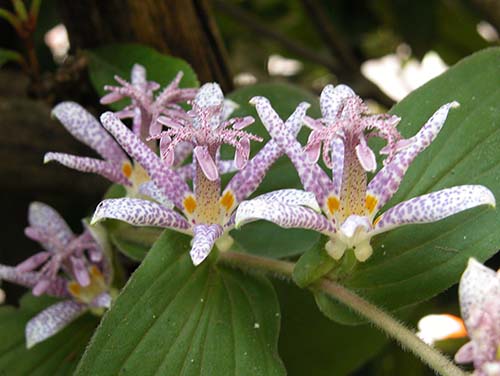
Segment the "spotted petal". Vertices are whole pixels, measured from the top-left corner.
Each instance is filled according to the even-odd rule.
[[[345,99],[352,96],[356,95],[352,89],[345,85],[339,85],[335,87],[332,85],[327,85],[323,90],[320,97],[320,106],[323,117],[329,119],[335,119],[339,116],[339,112]]]
[[[75,236],[65,221],[52,207],[40,202],[32,202],[29,207],[28,214],[28,221],[30,225],[30,228],[35,229],[38,234],[42,236],[41,238],[35,240],[39,242],[48,250],[54,252],[57,248],[54,243],[65,245],[72,241]]]
[[[178,213],[171,209],[166,208],[154,202],[146,200],[131,198],[121,198],[117,199],[110,199],[102,201],[98,206],[92,218],[91,225],[107,218],[111,218],[120,220],[136,226],[155,226],[169,228],[173,228],[181,231],[190,229],[189,223]]]
[[[85,305],[72,301],[68,300],[53,305],[42,311],[28,322],[25,329],[26,341],[26,346],[28,349],[61,331],[65,327],[83,313],[86,309]]]
[[[155,200],[160,203],[164,207],[170,209],[174,207],[173,203],[168,199],[156,185],[153,181],[149,181],[144,183],[139,186],[139,193],[143,195],[147,196]]]
[[[264,178],[267,172],[275,161],[284,153],[282,149],[275,140],[271,139],[267,143],[252,159],[248,161],[244,168],[239,171],[230,181],[226,187],[224,193],[230,192],[234,192],[236,202],[240,202],[252,194],[257,188]],[[286,121],[285,126],[294,138],[299,132],[306,110],[311,106],[303,101],[290,116]]]
[[[183,209],[182,203],[184,196],[190,192],[189,186],[176,172],[166,166],[156,154],[134,134],[111,112],[106,112],[101,116],[101,120],[106,129],[112,134],[128,154],[147,171],[150,177],[163,192],[178,208]]]
[[[458,102],[452,102],[442,106],[438,111],[436,111],[433,115],[426,123],[416,135],[409,139],[410,143],[396,154],[391,161],[384,166],[370,182],[367,189],[367,195],[373,196],[377,200],[373,212],[377,212],[394,194],[398,189],[405,174],[410,165],[417,156],[430,145],[437,136],[444,124],[450,109],[455,108],[459,106]]]
[[[202,225],[195,225],[193,228],[193,234],[192,247],[190,251],[190,255],[193,263],[196,266],[203,262],[209,254],[212,249],[215,242],[222,234],[223,230],[221,226],[216,224],[208,225]]]
[[[340,196],[342,187],[343,175],[344,164],[345,154],[345,148],[343,140],[341,137],[333,137],[331,144],[331,150],[332,172],[332,184],[333,184],[331,193],[338,198]]]
[[[434,222],[468,209],[482,205],[488,205],[495,206],[495,199],[491,191],[484,186],[474,185],[464,185],[450,188],[413,198],[397,205],[388,210],[377,219],[374,234],[381,233],[406,224],[413,224]]]
[[[68,154],[50,152],[45,154],[44,159],[44,163],[47,163],[51,161],[55,161],[67,167],[83,172],[95,173],[100,175],[111,181],[119,184],[130,185],[130,181],[124,176],[121,170],[122,163],[117,164],[110,162],[87,157],[80,157]]]
[[[53,109],[52,113],[65,127],[75,138],[89,146],[105,159],[118,163],[129,160],[120,147],[112,137],[108,134],[95,117],[78,104],[73,102],[62,102]]]
[[[16,270],[16,268],[0,264],[0,280],[4,280],[13,283],[29,288],[34,288],[41,278],[41,274],[37,272],[23,272]],[[48,295],[59,297],[68,297],[69,295],[66,288],[66,280],[60,277],[56,277],[51,280],[45,292]]]
[[[282,204],[289,205],[302,206],[310,208],[319,213],[321,210],[319,206],[313,193],[301,190],[295,189],[283,189],[263,194],[258,196],[251,201],[261,200],[266,203],[271,204],[277,202]]]
[[[266,220],[274,223],[284,228],[302,228],[309,229],[328,234],[332,233],[335,231],[332,223],[321,214],[315,211],[310,208],[298,205],[290,205],[277,202],[270,202],[258,198],[251,200],[242,202],[237,209],[235,219],[235,224],[237,228],[244,224],[259,220]]]
[[[327,192],[332,191],[333,187],[328,175],[316,164],[311,164],[300,143],[296,140],[295,135],[290,132],[284,127],[283,123],[266,98],[260,97],[253,97],[250,102],[255,105],[258,114],[262,122],[274,140],[286,153],[294,165],[297,171],[305,190],[309,191],[314,193],[320,205],[323,205]]]
[[[461,278],[459,286],[459,298],[462,318],[466,324],[470,323],[471,313],[476,309],[483,310],[484,303],[488,296],[497,296],[500,300],[500,278],[495,271],[481,264],[473,258],[470,258],[466,269]]]

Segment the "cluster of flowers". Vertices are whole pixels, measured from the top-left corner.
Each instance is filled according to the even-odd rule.
[[[402,225],[433,222],[478,205],[496,205],[492,193],[484,186],[466,185],[446,189],[407,200],[375,216],[395,193],[412,161],[438,136],[450,109],[459,106],[454,102],[442,105],[414,137],[404,139],[395,128],[401,119],[389,114],[370,115],[364,102],[347,86],[326,86],[320,97],[322,117],[316,120],[305,115],[310,104],[301,103],[286,121],[282,120],[265,97],[255,97],[250,100],[272,138],[250,159],[250,142],[263,140],[244,129],[255,121],[253,117],[229,118],[236,105],[225,99],[217,83],[207,83],[199,89],[180,89],[181,73],[164,89],[157,93],[159,84],[147,81],[145,68],[135,64],[130,83],[116,76],[119,86],[106,86],[108,94],[100,100],[105,105],[128,97],[132,103],[120,111],[103,113],[99,121],[76,103],[66,102],[54,107],[53,114],[78,139],[93,148],[103,159],[97,159],[58,153],[47,153],[44,161],[55,161],[80,171],[97,173],[127,188],[127,197],[103,200],[93,214],[92,225],[106,218],[117,219],[136,226],[155,226],[173,229],[193,236],[190,255],[194,265],[202,263],[214,247],[221,251],[228,251],[233,243],[228,231],[252,221],[267,220],[286,228],[307,228],[327,235],[326,251],[336,260],[340,260],[347,249],[352,249],[361,263],[372,255],[371,237]],[[45,206],[36,203],[30,212],[29,236],[41,242],[48,251],[36,255],[15,268],[1,267],[0,278],[32,286],[35,295],[57,291],[73,297],[65,306],[64,313],[49,307],[50,320],[32,320],[44,335],[28,335],[28,343],[37,342],[58,330],[81,310],[109,305],[109,273],[102,263],[104,252],[89,229],[76,240],[58,216]],[[290,158],[300,177],[304,190],[288,189],[270,192],[244,202],[257,188],[274,162],[285,153]],[[368,183],[367,174],[378,169],[375,154],[366,141],[373,137],[383,138],[387,143],[380,153],[386,156],[381,170]],[[303,146],[295,139],[303,123],[312,130],[307,145]],[[220,148],[225,143],[235,148],[234,160],[221,160]],[[41,206],[52,219],[34,223],[33,217],[40,218]],[[236,172],[222,190],[220,175]],[[123,118],[132,118],[132,131],[122,122]],[[318,164],[320,153],[331,175]],[[60,268],[71,282],[63,281],[58,274]],[[183,102],[190,104],[190,110],[184,111]],[[192,163],[184,163],[192,152]],[[32,272],[48,260],[39,272]]]

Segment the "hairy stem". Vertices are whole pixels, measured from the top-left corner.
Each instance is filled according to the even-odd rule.
[[[445,356],[435,349],[421,341],[414,333],[386,312],[375,306],[353,292],[334,281],[323,278],[310,287],[311,289],[322,292],[347,306],[370,321],[390,336],[398,341],[402,347],[411,351],[430,367],[443,376],[465,376],[467,374],[454,364]],[[260,271],[291,278],[295,264],[291,262],[283,261],[241,253],[233,252],[220,253],[220,261],[240,268]]]

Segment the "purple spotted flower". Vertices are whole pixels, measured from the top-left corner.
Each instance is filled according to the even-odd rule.
[[[185,110],[178,104],[194,99],[198,89],[194,88],[180,88],[179,85],[183,75],[182,71],[178,72],[173,81],[155,96],[155,91],[161,88],[157,82],[147,80],[146,74],[146,70],[142,65],[136,64],[132,67],[131,82],[128,82],[119,76],[115,76],[115,80],[119,83],[119,86],[106,85],[104,89],[110,92],[100,99],[102,104],[110,104],[125,98],[131,98],[131,104],[114,114],[120,119],[129,118],[133,118],[133,132],[144,139],[149,135],[153,135],[159,133],[162,127],[161,120],[163,117],[182,118],[186,116]]]
[[[154,185],[145,171],[125,154],[120,146],[102,126],[96,118],[77,103],[71,102],[64,102],[59,104],[53,109],[52,113],[74,137],[96,151],[103,159],[76,156],[64,153],[48,152],[44,158],[44,162],[56,161],[70,168],[85,172],[96,173],[115,183],[123,185],[127,188],[127,196],[145,195],[156,199],[160,197],[159,191]],[[150,129],[156,135],[161,131],[163,124],[171,119],[177,122],[190,116],[177,104],[193,99],[198,89],[180,89],[178,85],[182,77],[182,71],[155,99],[154,92],[159,88],[159,84],[146,80],[145,68],[137,64],[132,68],[132,78],[131,84],[118,77],[116,78],[123,86],[106,86],[110,93],[102,98],[101,102],[105,104],[127,97],[131,99],[132,104],[114,114],[120,118],[133,117],[133,130],[144,142],[149,136]],[[193,165],[181,166],[185,160],[192,152],[192,144],[187,142],[178,142],[176,146],[174,164],[185,181],[193,178],[194,172]],[[236,171],[233,161],[222,161],[217,155],[217,165],[222,174]],[[233,102],[226,101],[223,108],[224,118],[227,118],[237,105]],[[157,149],[156,143],[147,143],[153,150]]]
[[[175,206],[176,210],[154,202],[132,198],[112,199],[101,202],[95,211],[92,223],[107,218],[114,218],[139,226],[155,226],[171,228],[194,236],[190,253],[194,265],[198,265],[206,258],[216,242],[219,249],[227,250],[232,242],[227,233],[234,226],[234,211],[240,202],[249,196],[259,185],[269,168],[282,154],[281,148],[271,139],[252,159],[248,159],[248,142],[256,138],[242,129],[252,121],[248,118],[224,120],[224,98],[218,84],[206,84],[201,88],[192,104],[193,108],[189,113],[189,119],[178,123],[168,122],[169,129],[160,134],[163,159],[153,152],[113,114],[109,112],[102,115],[101,120],[106,129],[112,134],[128,154],[147,171],[153,182]],[[191,142],[194,146],[193,163],[195,173],[193,181],[194,190],[189,187],[176,170],[169,167],[172,151],[176,142]],[[219,148],[224,142],[236,147],[236,165],[241,167],[221,193],[220,168],[214,163]],[[308,105],[304,103],[291,115],[287,122],[291,134],[297,135]]]
[[[329,85],[323,90],[320,101],[323,118],[319,120],[305,119],[313,129],[308,144],[304,150],[295,137],[284,126],[282,121],[265,98],[255,97],[251,101],[255,106],[262,121],[276,143],[284,149],[296,168],[306,191],[288,190],[270,193],[240,204],[235,219],[237,226],[252,221],[262,219],[271,221],[285,228],[298,227],[316,230],[330,237],[325,250],[335,259],[340,259],[347,249],[353,249],[358,261],[366,261],[372,255],[371,237],[378,234],[406,224],[434,222],[469,208],[484,204],[495,205],[494,195],[484,186],[465,185],[442,190],[414,198],[398,204],[375,218],[378,211],[396,192],[404,175],[411,163],[437,136],[444,123],[450,108],[458,106],[456,102],[444,105],[432,116],[417,134],[409,139],[402,140],[395,128],[399,118],[385,115],[366,115],[366,108],[352,90],[340,84],[336,89]],[[367,185],[367,171],[373,171],[376,166],[374,154],[366,143],[366,137],[380,136],[387,140],[387,146],[381,151],[388,154],[385,165]],[[321,142],[324,151],[331,154],[326,160],[332,169],[332,179],[315,162],[319,157]]]
[[[111,301],[109,293],[109,287],[111,276],[111,269],[104,251],[106,245],[98,234],[98,228],[92,231],[87,228],[81,236],[75,236],[64,220],[59,215],[56,211],[47,205],[37,202],[30,204],[29,215],[29,226],[26,230],[27,236],[39,242],[45,250],[34,255],[15,267],[0,265],[0,279],[31,288],[34,295],[38,296],[43,294],[66,299],[49,307],[30,320],[26,327],[26,339],[28,348],[55,334],[80,315],[89,310],[99,313],[103,308],[109,308]]]
[[[97,173],[111,181],[126,186],[129,196],[135,196],[141,194],[155,198],[159,195],[158,190],[151,182],[147,172],[127,156],[120,146],[98,121],[95,117],[78,104],[73,102],[64,102],[59,104],[53,109],[52,113],[76,139],[84,143],[96,151],[103,159],[76,156],[64,153],[49,152],[45,154],[44,162],[56,161],[70,168],[85,172]],[[193,165],[178,167],[178,172],[184,180],[192,179],[194,172]],[[235,170],[233,161],[222,161],[218,159],[217,163],[222,173],[231,172]]]
[[[38,269],[39,280],[33,288],[33,295],[38,296],[44,293],[58,275],[61,270],[70,275],[82,286],[87,286],[91,283],[87,268],[92,264],[104,265],[106,260],[103,256],[102,245],[96,240],[95,235],[84,223],[85,229],[81,235],[77,236],[73,233],[65,221],[54,209],[47,205],[39,202],[33,202],[29,208],[28,217],[29,225],[25,230],[26,236],[42,245],[44,249],[16,266],[16,270],[21,273],[32,272]]]
[[[473,363],[475,369],[474,376],[500,376],[500,274],[484,266],[475,260],[470,258],[467,268],[461,278],[459,286],[459,297],[462,317],[464,321],[470,341],[460,348],[455,357],[456,363]]]

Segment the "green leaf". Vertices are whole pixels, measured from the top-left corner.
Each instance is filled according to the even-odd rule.
[[[498,150],[500,143],[500,77],[499,73],[500,48],[483,50],[465,59],[440,76],[415,91],[390,111],[403,119],[398,127],[405,138],[414,135],[431,115],[443,104],[457,99],[462,105],[457,109],[452,110],[440,134],[430,147],[418,157],[408,171],[398,192],[387,207],[407,199],[444,188],[464,184],[482,184],[492,190],[496,197],[500,197],[500,154]],[[373,303],[392,310],[411,305],[433,297],[458,281],[470,256],[483,261],[495,254],[500,247],[500,211],[485,207],[480,207],[432,224],[407,226],[373,238],[374,255],[365,263],[360,263],[354,272],[343,281],[346,287],[352,289]],[[333,320],[352,323],[356,321],[350,311],[323,295],[318,299],[321,309]]]
[[[136,261],[142,261],[151,247],[162,233],[162,229],[153,227],[135,227],[123,222],[116,222],[114,226],[110,229],[110,237],[112,242],[117,248],[120,251],[130,258]]]
[[[112,44],[93,49],[88,52],[90,61],[89,68],[90,79],[94,88],[100,97],[107,93],[104,89],[104,85],[117,85],[114,76],[117,75],[129,81],[133,65],[138,63],[144,66],[147,71],[147,79],[158,82],[163,87],[170,83],[179,71],[183,71],[184,75],[180,84],[181,87],[197,87],[199,84],[196,75],[188,63],[180,59],[164,55],[149,47],[137,44]],[[127,102],[125,101],[119,101],[109,106],[115,110],[122,109]]]
[[[67,375],[72,374],[98,322],[98,318],[90,314],[85,314],[76,320],[56,335],[38,344],[29,350],[26,349],[25,338],[25,327],[27,322],[41,311],[57,301],[56,299],[44,297],[37,298],[27,293],[21,300],[19,308],[4,305],[0,309],[0,331],[2,335],[2,341],[0,341],[0,374],[5,375]]]
[[[24,59],[21,54],[16,51],[2,48],[0,48],[0,67],[1,67],[5,64],[12,61],[15,62],[22,64],[24,60]]]
[[[296,86],[285,84],[259,84],[238,89],[227,97],[241,105],[231,116],[246,116],[251,114],[257,121],[245,130],[265,138],[263,143],[252,142],[252,156],[269,140],[269,135],[260,120],[253,106],[248,103],[253,96],[263,96],[268,98],[279,115],[285,120],[292,114],[298,104],[303,101],[310,103],[311,107],[307,112],[312,116],[320,116],[318,98],[306,91]],[[260,221],[243,226],[240,230],[230,233],[237,244],[239,250],[259,255],[276,258],[286,257],[300,254],[311,248],[319,239],[319,234],[311,231],[299,229],[286,230],[268,222]],[[283,155],[273,166],[266,176],[262,183],[252,197],[263,193],[286,188],[301,187],[299,178],[293,166],[287,157]],[[234,158],[234,149],[222,147],[222,155],[224,159]],[[305,142],[308,132],[301,132],[299,139]],[[229,180],[229,176],[224,176],[223,185]]]
[[[337,376],[348,375],[378,353],[388,341],[386,336],[378,330],[367,325],[355,327],[340,325],[329,320],[319,312],[310,293],[285,282],[276,281],[275,285],[282,311],[279,351],[284,362],[289,376],[301,376],[305,375],[324,376]]]
[[[303,288],[306,287],[331,271],[337,263],[331,256],[329,256],[325,249],[325,244],[328,239],[323,237],[322,241],[317,242],[316,246],[307,251],[300,257],[295,266],[293,272],[293,280],[298,286]]]
[[[277,353],[278,330],[280,313],[276,295],[270,282],[263,277],[250,275],[212,264],[210,259],[195,268],[189,257],[190,237],[166,230],[135,272],[96,332],[77,370],[76,375],[160,374],[165,375],[284,375],[284,370]]]
[[[107,190],[104,195],[102,199],[108,199],[125,197],[126,195],[126,190],[124,186],[119,184],[112,184]]]

